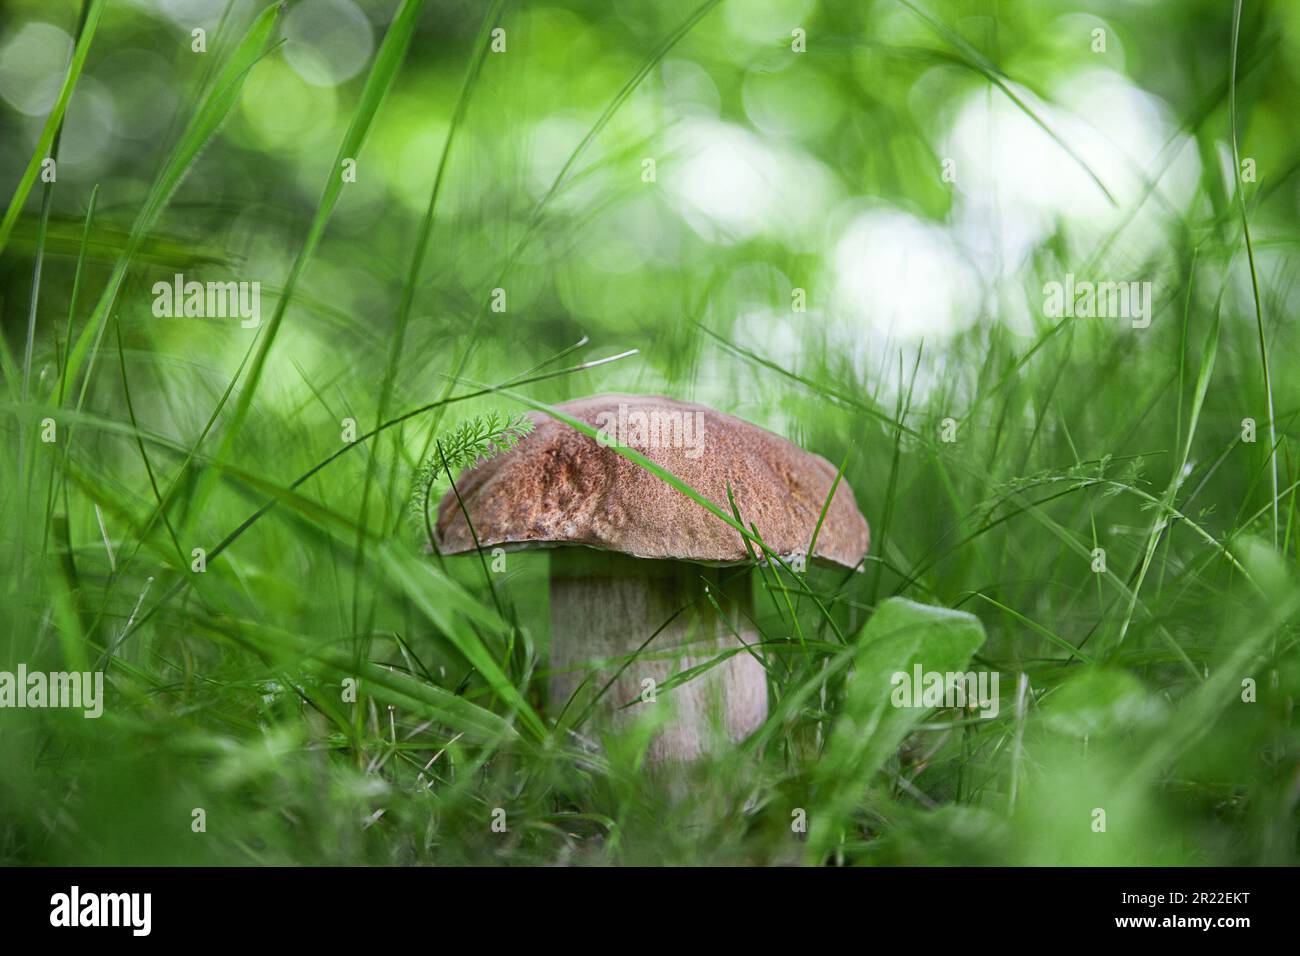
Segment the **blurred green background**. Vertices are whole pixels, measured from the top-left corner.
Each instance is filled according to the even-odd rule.
[[[0,709],[0,860],[12,864],[439,863],[1294,864],[1300,765],[1298,625],[1296,226],[1300,200],[1300,5],[1281,3],[1212,0],[1000,3],[993,0],[501,3],[304,0],[270,8],[259,0],[9,0],[0,13],[0,305],[5,383],[0,670],[107,667],[106,715]],[[770,429],[839,464],[873,530],[861,574],[810,569],[805,581],[827,610],[758,595],[773,709],[759,740],[700,773],[689,808],[673,804],[641,764],[644,732],[590,750],[546,721],[547,555],[513,554],[492,595],[474,558],[428,559],[407,510],[413,475],[439,434],[476,414],[522,410],[510,396],[448,397],[637,350],[617,360],[517,387],[545,403],[610,390],[691,398]],[[1003,675],[997,718],[941,708],[903,725],[881,720],[877,678],[906,662],[885,659],[873,612],[891,596],[974,613],[986,636],[971,665]],[[1045,315],[1045,283],[1150,281],[1151,323]],[[186,280],[261,283],[261,321],[155,315],[154,283]],[[63,122],[49,121],[72,62],[78,66]],[[753,587],[786,596],[789,576],[763,572]],[[441,401],[374,436],[376,425]]]

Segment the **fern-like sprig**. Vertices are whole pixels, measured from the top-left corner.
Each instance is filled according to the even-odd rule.
[[[509,415],[494,410],[461,422],[448,432],[435,438],[434,450],[415,472],[409,506],[417,531],[422,531],[431,543],[433,538],[429,520],[429,511],[434,489],[451,480],[450,476],[459,471],[495,457],[512,448],[533,430],[533,422],[523,414]]]

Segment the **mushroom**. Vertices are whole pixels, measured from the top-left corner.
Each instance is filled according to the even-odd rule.
[[[607,394],[562,403],[558,409],[600,431],[600,442],[549,416],[530,412],[536,428],[516,447],[465,472],[439,504],[434,543],[445,556],[481,548],[550,548],[550,710],[580,713],[600,694],[595,712],[618,726],[667,698],[671,711],[652,736],[648,756],[652,763],[689,762],[710,751],[725,738],[738,742],[764,722],[769,707],[762,649],[753,621],[750,549],[736,529],[609,446],[616,442],[635,449],[729,513],[728,486],[743,521],[784,561],[805,557],[837,471],[829,462],[757,426],[703,406],[658,396]],[[855,569],[868,549],[869,529],[847,484],[840,481],[817,536],[813,558]],[[713,660],[725,652],[734,652],[717,664],[664,691],[670,676]]]

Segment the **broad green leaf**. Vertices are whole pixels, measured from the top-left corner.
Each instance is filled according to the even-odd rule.
[[[925,672],[964,672],[971,657],[985,640],[981,622],[969,613],[918,604],[902,598],[892,598],[882,603],[857,637],[843,707],[831,730],[826,749],[814,775],[814,801],[810,809],[809,853],[818,860],[840,839],[842,829],[875,773],[927,711],[923,708],[894,706],[897,673],[911,678],[917,665]]]
[[[1066,681],[1043,698],[1040,711],[1044,724],[1053,730],[1073,737],[1086,738],[1112,733],[1123,733],[1147,724],[1161,714],[1160,699],[1150,694],[1136,677],[1125,671],[1097,668],[1076,669]]]

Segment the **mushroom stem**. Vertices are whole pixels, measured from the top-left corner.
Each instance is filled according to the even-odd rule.
[[[752,623],[751,576],[740,568],[716,568],[668,560],[647,560],[578,548],[554,550],[551,560],[551,659],[550,702],[553,713],[581,714],[613,677],[613,682],[595,706],[589,728],[616,729],[646,713],[645,707],[668,708],[668,714],[652,739],[647,757],[653,764],[690,762],[716,749],[727,740],[738,741],[756,729],[768,715],[765,672],[755,655],[761,653]],[[664,688],[669,678],[738,647],[739,652],[675,687]],[[706,583],[725,617],[719,615],[705,593]]]

